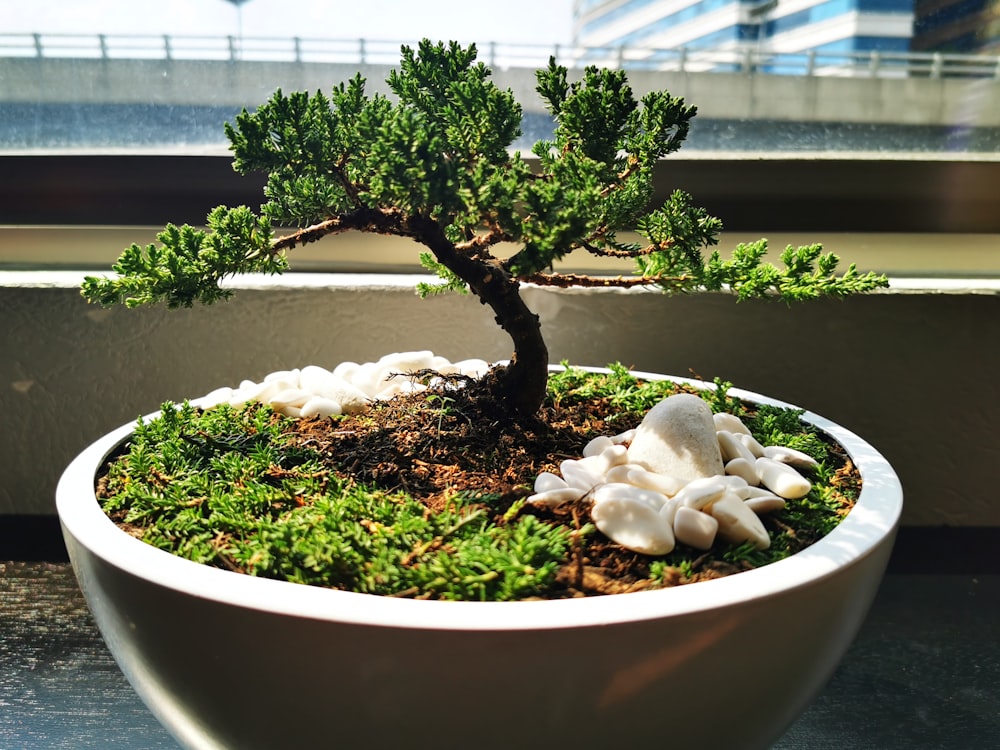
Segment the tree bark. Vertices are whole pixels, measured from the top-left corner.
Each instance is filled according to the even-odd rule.
[[[534,415],[540,408],[545,396],[548,376],[548,351],[541,332],[540,319],[527,306],[519,292],[520,284],[493,258],[478,257],[457,251],[453,243],[448,240],[438,224],[430,219],[415,217],[409,220],[415,237],[432,251],[438,261],[466,283],[481,302],[493,310],[497,324],[511,337],[514,347],[509,365],[496,373],[495,386],[497,395],[516,414],[523,417]]]

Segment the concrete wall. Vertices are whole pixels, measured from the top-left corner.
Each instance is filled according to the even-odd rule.
[[[637,93],[664,88],[698,106],[702,118],[733,119],[762,118],[780,120],[979,126],[1000,125],[1000,79],[863,78],[815,77],[733,73],[672,73],[632,72],[629,80]],[[328,90],[334,83],[347,80],[359,71],[367,78],[370,91],[388,92],[384,80],[390,67],[380,65],[231,61],[0,58],[0,102],[119,103],[256,106],[275,90]],[[544,111],[535,92],[535,77],[532,69],[495,70],[495,79],[499,86],[512,89],[527,111]]]
[[[529,304],[541,315],[552,359],[599,365],[618,360],[639,369],[730,380],[742,387],[788,400],[848,426],[882,450],[900,473],[906,494],[905,525],[1000,526],[995,467],[1000,461],[996,424],[1000,409],[1000,295],[997,284],[982,283],[945,292],[904,282],[893,291],[839,302],[827,300],[786,309],[781,303],[736,303],[725,295],[664,296],[657,293],[525,290]],[[0,274],[0,426],[0,514],[54,513],[53,490],[62,468],[91,440],[140,414],[155,410],[162,400],[198,396],[216,387],[292,366],[371,360],[391,351],[426,348],[453,359],[474,356],[496,359],[509,356],[509,343],[474,299],[455,295],[421,301],[413,294],[411,277],[287,276],[268,285],[244,289],[229,303],[183,311],[102,309],[86,305],[77,292],[80,274],[36,273]]]

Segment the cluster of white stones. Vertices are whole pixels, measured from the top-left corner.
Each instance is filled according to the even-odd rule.
[[[244,380],[238,388],[223,387],[213,391],[198,401],[205,409],[225,403],[236,406],[255,401],[267,404],[284,415],[297,418],[326,417],[364,412],[371,401],[386,399],[400,393],[421,390],[428,387],[406,376],[428,369],[442,375],[461,375],[478,378],[488,370],[489,364],[483,360],[471,359],[453,363],[427,350],[389,354],[374,362],[363,363],[343,362],[331,370],[314,365],[292,370],[272,372],[259,382]]]
[[[560,464],[560,476],[547,471],[537,476],[529,503],[549,507],[587,499],[591,500],[591,518],[599,530],[617,543],[640,554],[665,555],[679,542],[704,551],[710,548],[718,537],[733,544],[749,541],[762,550],[770,546],[770,538],[758,514],[782,509],[787,500],[805,497],[812,485],[798,470],[817,465],[809,455],[786,447],[761,445],[738,417],[727,413],[712,414],[706,402],[692,394],[676,394],[665,399],[649,411],[638,428],[618,435],[597,437],[585,447],[582,459],[567,459]]]

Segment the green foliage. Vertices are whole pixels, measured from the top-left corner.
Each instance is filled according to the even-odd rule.
[[[469,282],[444,255],[457,251],[480,261],[490,261],[489,245],[502,240],[521,244],[503,266],[515,277],[535,277],[574,250],[636,258],[638,275],[670,292],[730,288],[741,299],[776,294],[788,300],[857,293],[885,285],[885,278],[851,269],[836,277],[837,256],[821,254],[819,245],[785,250],[783,270],[764,262],[765,241],[739,246],[728,261],[715,252],[706,263],[701,249],[715,245],[722,224],[679,190],[651,211],[653,165],[682,145],[697,109],[667,92],[651,92],[636,100],[623,71],[587,67],[578,81],[569,82],[567,70],[551,59],[547,68],[537,71],[538,92],[557,122],[552,139],[535,144],[533,151],[541,163],[534,173],[510,145],[520,133],[521,108],[511,93],[493,85],[488,67],[476,61],[476,47],[422,41],[416,50],[404,46],[400,65],[386,80],[397,100],[366,92],[361,75],[334,87],[330,94],[277,91],[267,103],[224,126],[239,173],[266,172],[265,202],[259,220],[246,208],[214,210],[207,231],[169,225],[160,237],[163,247],[128,248],[114,268],[119,279],[88,279],[82,292],[94,302],[136,305],[165,300],[174,307],[226,297],[217,281],[235,273],[284,271],[284,257],[269,250],[271,225],[306,227],[328,222],[326,232],[352,228],[411,236],[431,248],[434,260],[424,264],[442,276],[445,290],[464,289]],[[648,240],[648,247],[619,243],[617,233],[637,228]],[[436,231],[414,229],[412,218],[432,219]],[[373,222],[363,211],[391,213],[394,221]],[[453,246],[443,253],[438,229]],[[485,232],[485,241],[469,243]]]
[[[802,301],[825,296],[842,297],[887,286],[886,277],[872,272],[861,274],[853,263],[842,276],[834,274],[840,260],[834,253],[822,253],[823,247],[818,244],[799,247],[788,246],[781,254],[783,269],[763,261],[768,248],[765,239],[753,243],[738,245],[729,260],[723,260],[717,252],[712,255],[705,269],[703,284],[706,289],[719,290],[728,287],[737,295],[739,300],[776,295],[787,301]]]
[[[287,267],[284,255],[271,253],[270,244],[272,234],[269,221],[257,217],[247,207],[227,208],[220,205],[208,215],[208,232],[188,226],[169,225],[157,236],[162,246],[150,245],[144,249],[133,243],[114,265],[115,277],[86,277],[81,292],[89,299],[105,305],[122,303],[129,307],[164,301],[172,308],[189,307],[196,301],[211,303],[230,296],[232,291],[221,288],[219,284],[226,276],[237,273],[279,273]]]
[[[483,509],[492,498],[455,496],[447,509],[434,513],[407,495],[376,490],[342,480],[323,468],[320,454],[288,447],[287,432],[293,421],[276,415],[266,407],[231,408],[226,405],[201,413],[189,406],[165,404],[161,418],[139,425],[126,454],[110,466],[104,509],[123,522],[141,527],[144,542],[196,561],[260,576],[362,592],[453,599],[507,600],[533,595],[549,583],[566,553],[570,532],[525,514],[498,524],[489,521]]]

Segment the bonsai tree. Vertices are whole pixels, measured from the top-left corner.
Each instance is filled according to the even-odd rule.
[[[214,302],[232,294],[219,282],[238,273],[279,273],[287,268],[286,253],[294,247],[351,230],[409,237],[421,248],[420,261],[440,278],[440,284],[420,286],[422,295],[449,290],[472,293],[495,313],[497,323],[514,341],[510,363],[488,375],[489,390],[513,415],[532,415],[545,398],[548,356],[538,317],[523,302],[520,285],[613,287],[656,286],[669,293],[728,289],[740,299],[776,296],[788,301],[861,292],[887,285],[884,276],[858,273],[853,265],[838,276],[838,259],[817,245],[785,249],[781,268],[765,261],[766,241],[739,245],[727,260],[715,251],[706,259],[702,251],[716,244],[722,223],[677,190],[660,206],[651,206],[653,169],[658,160],[680,148],[697,109],[666,92],[650,92],[637,101],[622,71],[587,67],[578,81],[570,82],[567,69],[553,60],[537,74],[537,90],[555,121],[553,136],[531,148],[538,164],[531,164],[510,146],[520,134],[521,105],[491,81],[489,68],[476,61],[476,47],[422,41],[416,50],[403,46],[401,65],[386,79],[394,97],[367,94],[360,74],[330,93],[278,93],[254,112],[243,111],[226,129],[238,173],[266,172],[265,202],[257,213],[246,206],[214,208],[207,217],[207,229],[168,225],[159,236],[160,245],[130,246],[114,266],[115,277],[87,277],[82,292],[91,302],[132,306],[163,301],[171,307]],[[635,260],[637,273],[629,277],[590,276],[558,272],[559,261],[572,252]],[[636,229],[645,239],[639,244],[622,242],[618,234]],[[496,252],[499,243],[515,243],[516,250],[505,257]],[[274,226],[294,228],[276,237]]]

